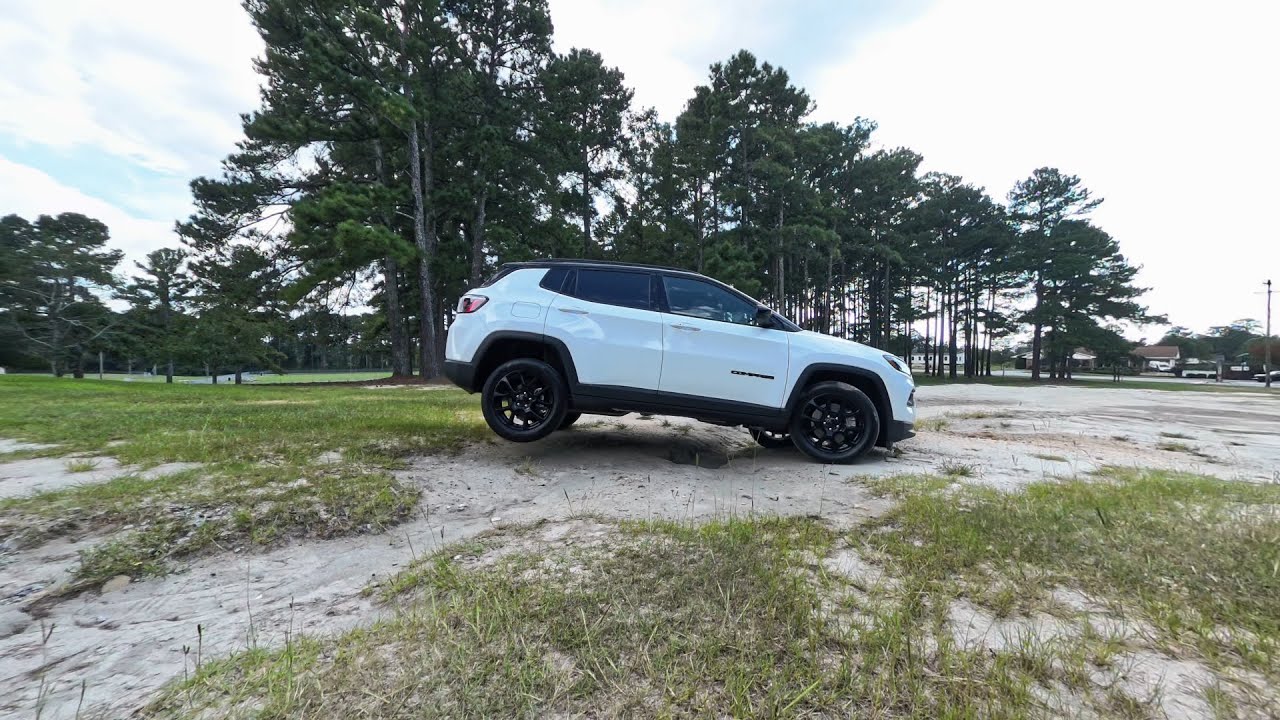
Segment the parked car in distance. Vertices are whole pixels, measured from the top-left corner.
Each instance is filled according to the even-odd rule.
[[[1280,382],[1280,370],[1273,370],[1269,373],[1273,383]],[[1266,382],[1267,378],[1267,373],[1260,373],[1255,375],[1254,376],[1254,380],[1258,382]]]
[[[1217,379],[1217,370],[1214,368],[1187,368],[1182,370],[1182,378],[1192,378],[1213,379]]]
[[[531,442],[572,424],[584,413],[619,416],[633,411],[681,416],[716,424],[745,426],[758,443],[767,447],[793,445],[821,463],[849,462],[876,445],[885,446],[914,435],[915,385],[903,360],[877,349],[836,337],[810,332],[727,285],[694,272],[660,267],[586,260],[555,260],[504,264],[491,280],[461,297],[446,339],[445,376],[468,392],[481,392],[482,413],[493,432],[510,441]]]

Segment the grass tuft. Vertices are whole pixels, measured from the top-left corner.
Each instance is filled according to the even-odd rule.
[[[976,465],[950,461],[945,461],[940,465],[939,470],[944,476],[955,478],[956,477],[964,477],[969,478],[977,476],[978,473]]]
[[[950,420],[945,417],[936,417],[917,420],[916,424],[916,428],[921,431],[938,432],[946,430],[950,425]]]
[[[81,473],[90,472],[96,469],[99,465],[99,461],[91,458],[79,458],[66,461],[64,465],[67,471],[71,473]]]

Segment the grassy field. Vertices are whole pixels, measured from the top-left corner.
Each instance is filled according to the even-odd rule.
[[[200,463],[199,468],[149,479],[133,473],[99,484],[85,485],[29,497],[0,499],[0,539],[23,545],[37,544],[69,527],[106,530],[131,525],[136,527],[84,555],[80,575],[85,587],[117,574],[136,576],[163,572],[170,559],[234,542],[270,543],[291,536],[323,537],[382,528],[405,517],[415,506],[418,492],[399,483],[390,473],[405,455],[455,451],[465,440],[488,437],[473,398],[451,389],[377,390],[341,387],[226,387],[94,382],[12,375],[0,377],[0,437],[57,445],[52,449],[11,454],[7,460],[35,455],[106,454],[139,469],[167,462]]]
[[[257,375],[252,384],[302,383],[358,382],[390,378],[391,372],[382,370],[368,371],[328,372],[305,372]],[[165,384],[166,379],[163,374],[148,376],[136,373],[132,374],[120,373],[104,373],[101,379],[134,383],[157,384]],[[207,379],[207,376],[184,375],[174,375],[174,384],[184,384]],[[85,379],[98,380],[99,376],[95,373],[85,375]],[[26,376],[51,377],[47,375],[33,375]]]
[[[1124,691],[1123,674],[1147,651],[1214,669],[1222,680],[1192,694],[1222,718],[1268,712],[1280,638],[1280,517],[1266,512],[1280,502],[1280,488],[1245,486],[1197,476],[1115,470],[1087,480],[1037,485],[1017,495],[951,487],[949,478],[905,477],[881,481],[879,488],[901,500],[885,517],[849,531],[835,531],[815,518],[729,518],[699,526],[661,522],[612,524],[608,540],[600,544],[530,543],[538,528],[447,549],[418,563],[383,591],[383,600],[401,609],[383,622],[334,638],[302,638],[277,651],[256,650],[204,665],[187,681],[173,685],[146,713],[151,717],[219,716],[268,718],[415,717],[421,702],[447,717],[627,716],[806,717],[1011,717],[1084,711],[1110,718],[1161,715],[1163,698]],[[998,643],[991,628],[976,641],[955,632],[957,608],[973,608],[997,627],[1018,629]],[[1104,606],[1088,613],[1061,603],[1063,588]],[[852,575],[827,560],[832,554],[859,557]]]
[[[356,372],[308,373],[289,373],[281,375],[271,374],[257,376],[253,384],[302,383],[353,382],[387,379],[391,377],[391,373],[387,371],[358,371]]]

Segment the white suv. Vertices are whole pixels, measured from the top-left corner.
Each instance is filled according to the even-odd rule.
[[[511,441],[534,441],[571,424],[584,413],[611,415],[640,412],[689,417],[710,423],[747,426],[756,440],[767,447],[792,444],[822,462],[848,462],[875,445],[886,446],[914,435],[914,381],[899,358],[857,343],[807,331],[729,286],[696,273],[667,268],[596,261],[556,260],[506,264],[485,285],[462,296],[447,337],[445,375],[468,392],[481,392],[484,418],[497,434]]]

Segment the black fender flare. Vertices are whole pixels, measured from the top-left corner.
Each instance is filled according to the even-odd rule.
[[[487,378],[479,370],[485,366],[488,354],[499,343],[515,341],[541,345],[548,355],[542,359],[558,361],[566,376],[566,381],[572,393],[578,385],[576,370],[571,353],[564,342],[556,338],[543,334],[520,331],[497,331],[486,337],[479,346],[473,356],[473,362],[477,370],[471,387],[466,389],[470,392],[477,392]]]
[[[808,366],[802,371],[793,386],[785,406],[786,417],[790,417],[794,413],[802,393],[816,375],[831,373],[854,376],[869,381],[874,391],[871,399],[881,413],[882,428],[894,420],[893,410],[883,378],[876,372],[865,368],[834,363],[816,363]]]

